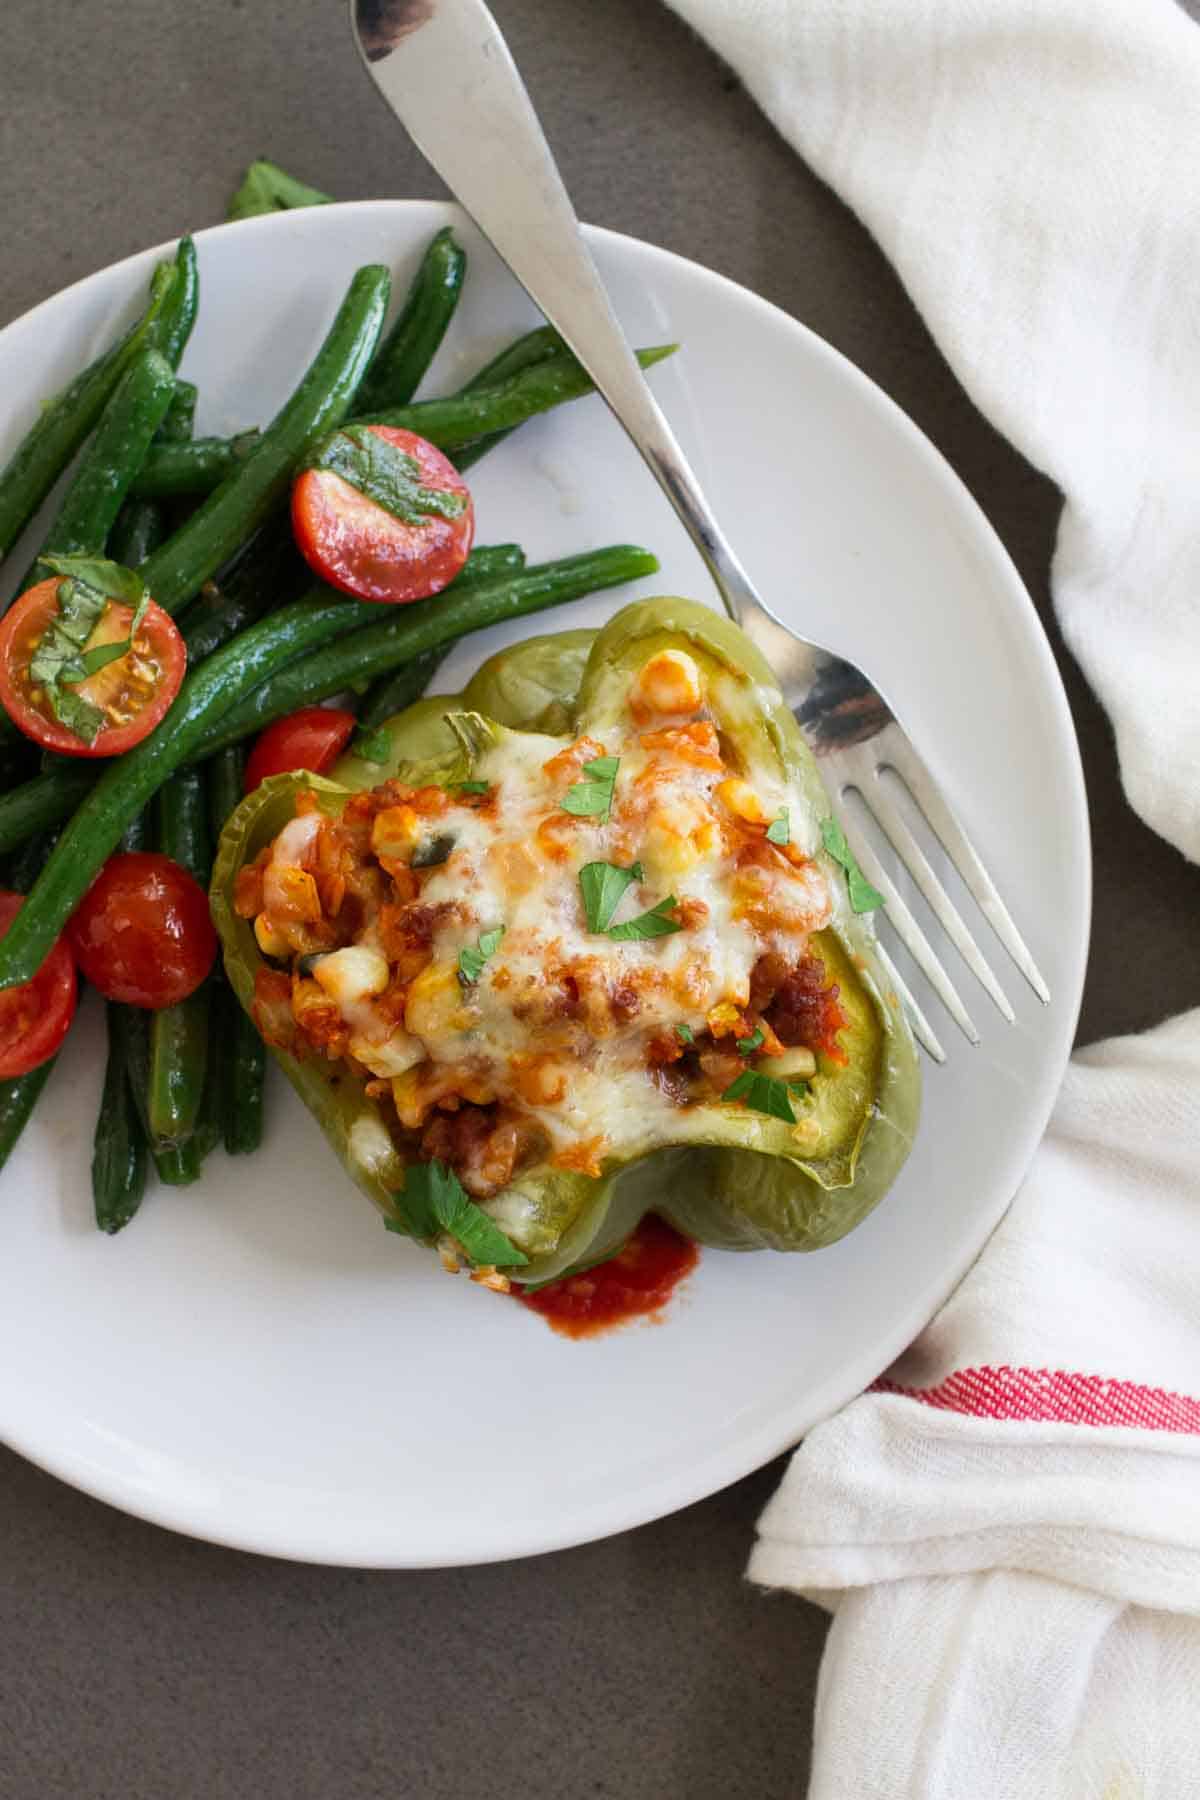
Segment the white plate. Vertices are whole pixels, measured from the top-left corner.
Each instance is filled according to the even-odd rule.
[[[1004,551],[965,489],[917,429],[863,375],[787,315],[716,275],[651,246],[599,231],[590,237],[624,323],[637,343],[681,339],[685,350],[652,378],[753,576],[784,617],[870,669],[910,724],[999,876],[1055,998],[1046,1012],[995,952],[1019,1019],[1006,1027],[964,970],[960,984],[985,1036],[972,1052],[931,1001],[952,1059],[929,1074],[920,1138],[902,1177],[880,1209],[844,1243],[810,1257],[708,1253],[666,1323],[580,1343],[559,1339],[529,1312],[441,1274],[433,1259],[383,1231],[281,1079],[273,1081],[267,1146],[252,1160],[213,1158],[197,1190],[151,1192],[135,1225],[111,1241],[92,1228],[88,1165],[103,1060],[100,1008],[89,1002],[31,1126],[0,1181],[0,1434],[18,1451],[78,1487],[165,1526],[240,1547],[313,1561],[396,1567],[465,1563],[551,1550],[633,1526],[705,1496],[776,1455],[877,1375],[921,1327],[977,1253],[1019,1183],[1043,1128],[1069,1051],[1083,973],[1089,911],[1088,839],[1079,761],[1061,685],[1035,613]],[[203,301],[184,372],[200,384],[200,429],[221,431],[269,418],[313,353],[354,266],[382,259],[405,281],[433,230],[453,218],[472,257],[465,299],[430,390],[452,386],[533,318],[528,302],[472,229],[442,204],[380,202],[280,215],[199,235]],[[639,590],[711,594],[697,557],[601,402],[589,399],[528,427],[476,471],[480,542],[517,539],[538,559],[621,538],[653,546],[663,573]],[[146,252],[62,292],[0,334],[1,458],[51,394],[134,312],[157,252]],[[624,592],[465,642],[443,671],[455,680],[513,636],[604,619]]]

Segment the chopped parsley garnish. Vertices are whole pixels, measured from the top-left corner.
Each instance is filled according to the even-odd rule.
[[[884,898],[863,875],[839,822],[831,816],[821,820],[821,833],[824,846],[829,854],[845,871],[851,909],[859,914],[884,906]]]
[[[391,734],[386,727],[380,727],[374,731],[359,730],[356,734],[351,747],[352,753],[366,762],[377,765],[386,763],[391,753],[392,743]]]
[[[631,920],[608,928],[607,934],[612,940],[627,941],[645,940],[672,934],[682,929],[681,922],[666,916],[678,904],[676,896],[670,894],[652,908]]]
[[[129,653],[150,602],[150,595],[136,572],[97,557],[48,556],[42,559],[43,565],[62,577],[56,592],[57,611],[50,619],[30,659],[29,675],[44,691],[47,705],[56,720],[89,745],[95,742],[106,721],[103,711],[84,696],[70,690]],[[127,638],[85,651],[84,646],[104,615],[112,599],[135,608]]]
[[[767,840],[777,845],[784,846],[790,842],[790,826],[789,809],[785,807],[780,812],[767,829],[766,836]]]
[[[588,929],[594,932],[606,931],[626,890],[631,884],[644,878],[643,866],[638,861],[627,868],[602,861],[593,861],[580,868],[579,881]]]
[[[685,1023],[680,1023],[675,1026],[675,1033],[679,1041],[686,1046],[694,1045],[695,1039],[691,1027]]]
[[[765,1041],[765,1036],[760,1028],[756,1028],[752,1034],[736,1041],[736,1047],[740,1055],[747,1057],[753,1054]]]
[[[605,756],[583,765],[582,774],[589,779],[572,784],[560,803],[562,809],[575,816],[599,818],[602,823],[606,823],[610,815],[620,758]]]
[[[458,960],[458,974],[460,982],[466,986],[472,985],[478,981],[486,964],[495,953],[505,933],[505,926],[501,925],[480,934],[477,947],[464,947],[460,952]]]
[[[454,784],[456,791],[462,794],[473,795],[486,795],[490,790],[490,783],[480,780],[469,780],[460,782]]]
[[[583,865],[579,877],[588,929],[619,941],[635,941],[668,935],[682,929],[679,922],[666,916],[678,902],[672,894],[637,917],[618,925],[612,925],[611,921],[624,894],[630,885],[645,878],[640,861],[626,868],[606,862],[596,861]]]
[[[808,1091],[806,1083],[785,1081],[747,1068],[721,1095],[723,1101],[743,1100],[748,1108],[791,1124],[796,1122],[791,1103],[791,1095],[801,1096]]]
[[[334,473],[394,517],[407,524],[416,526],[432,514],[451,521],[461,516],[469,502],[465,494],[423,485],[417,460],[365,425],[346,425],[334,432],[316,449],[306,468]]]
[[[444,1232],[454,1239],[474,1264],[485,1266],[525,1264],[528,1260],[478,1205],[469,1199],[456,1175],[439,1161],[414,1164],[406,1170],[405,1185],[397,1197],[407,1222],[407,1229],[397,1221],[384,1217],[386,1229],[421,1239],[435,1239]]]

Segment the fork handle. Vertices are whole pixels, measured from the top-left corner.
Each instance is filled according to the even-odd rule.
[[[716,521],[682,449],[643,376],[603,286],[533,105],[503,36],[483,0],[413,0],[392,8],[402,17],[393,42],[382,42],[379,0],[350,0],[352,23],[371,74],[420,149],[578,359],[651,470],[708,566],[729,616],[744,627],[764,608],[739,560]]]

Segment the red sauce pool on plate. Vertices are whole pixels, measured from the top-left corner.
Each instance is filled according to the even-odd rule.
[[[622,1250],[609,1261],[526,1294],[515,1286],[514,1293],[527,1308],[540,1314],[557,1331],[574,1339],[597,1335],[636,1319],[659,1316],[677,1287],[698,1266],[698,1248],[653,1214],[646,1216]]]

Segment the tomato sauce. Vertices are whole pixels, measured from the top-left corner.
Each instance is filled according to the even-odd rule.
[[[677,1287],[698,1266],[698,1247],[652,1213],[646,1216],[621,1251],[606,1262],[526,1294],[514,1285],[514,1294],[526,1307],[542,1315],[555,1331],[573,1338],[595,1336],[642,1317],[658,1320]]]

